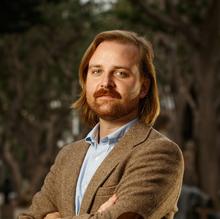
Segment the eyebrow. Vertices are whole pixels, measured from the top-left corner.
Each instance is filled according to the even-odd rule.
[[[132,71],[127,67],[123,66],[113,66],[113,69],[124,69],[128,71]],[[94,68],[102,68],[102,65],[97,65],[93,64],[95,65],[91,64],[93,65],[89,65],[88,69],[89,67],[89,69]]]
[[[99,65],[89,65],[88,67],[89,69],[94,68],[101,68],[103,66]]]

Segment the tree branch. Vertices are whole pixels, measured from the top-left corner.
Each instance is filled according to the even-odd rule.
[[[215,58],[215,59],[219,59],[220,41],[220,27],[219,29],[220,23],[220,12],[219,14],[220,8],[220,1],[216,0],[213,0],[212,3],[207,11],[206,19],[201,29],[201,33],[203,33],[203,39],[205,47],[207,52],[212,53],[214,54]]]
[[[5,142],[5,145],[3,149],[3,158],[5,162],[11,170],[12,174],[12,178],[16,188],[16,191],[19,195],[19,191],[21,191],[22,177],[20,173],[21,173],[19,166],[19,165],[14,157],[11,152],[9,143]]]
[[[158,22],[162,25],[166,26],[174,30],[176,30],[183,34],[189,41],[190,44],[194,47],[200,47],[201,45],[201,43],[197,34],[196,31],[191,28],[189,24],[186,23],[178,17],[174,17],[163,14],[156,10],[151,7],[145,3],[144,2],[143,0],[133,1],[134,0],[129,0],[132,5],[142,11],[148,16],[154,20],[155,20]]]

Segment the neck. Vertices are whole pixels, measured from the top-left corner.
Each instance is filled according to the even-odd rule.
[[[123,119],[109,120],[105,120],[100,118],[99,122],[100,122],[99,139],[104,137],[112,133],[122,126],[126,124],[132,120],[136,118],[136,116],[133,117],[128,119]]]

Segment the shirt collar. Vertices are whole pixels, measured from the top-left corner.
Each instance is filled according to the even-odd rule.
[[[117,130],[105,137],[101,139],[100,138],[100,143],[105,144],[113,144],[117,143],[120,138],[127,132],[129,128],[135,124],[138,120],[137,118],[136,118],[127,123],[121,127],[117,129]],[[92,145],[97,145],[97,140],[99,128],[99,122],[88,134],[85,139],[86,142]]]
[[[100,123],[96,124],[94,128],[89,132],[85,138],[85,141],[88,143],[92,144],[96,144],[97,143],[98,133],[99,128],[99,124]]]

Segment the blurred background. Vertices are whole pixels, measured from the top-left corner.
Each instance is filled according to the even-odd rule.
[[[184,182],[179,204],[179,212],[175,219],[220,219],[220,94],[220,1],[216,0],[135,0],[68,0],[64,1],[56,0],[2,0],[0,8],[0,219],[13,219],[17,214],[28,206],[34,193],[41,187],[44,178],[54,160],[58,150],[66,144],[83,137],[89,129],[81,122],[77,112],[73,111],[70,107],[72,103],[79,95],[78,74],[78,68],[81,57],[90,42],[97,33],[104,30],[117,29],[131,30],[145,36],[152,42],[155,52],[155,65],[158,76],[161,104],[161,114],[154,127],[178,143],[183,151],[185,160],[185,169]]]

